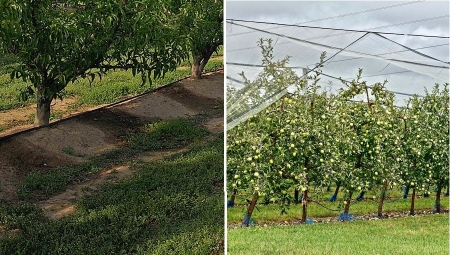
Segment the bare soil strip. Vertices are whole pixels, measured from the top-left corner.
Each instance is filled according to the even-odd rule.
[[[17,200],[16,191],[24,181],[24,177],[32,170],[44,171],[57,166],[83,162],[89,157],[102,154],[124,144],[123,137],[127,131],[138,127],[143,123],[158,119],[164,119],[191,116],[218,109],[220,113],[207,117],[203,124],[214,134],[223,132],[224,126],[223,97],[224,89],[224,80],[223,71],[207,74],[202,80],[195,80],[187,79],[151,93],[146,94],[133,100],[78,116],[51,126],[28,132],[0,141],[0,196],[0,203],[12,203]],[[88,192],[96,189],[105,182],[118,180],[129,177],[133,172],[128,165],[121,165],[88,177],[86,181],[69,185],[66,191],[44,201],[39,201],[38,204],[50,218],[56,219],[74,212],[76,202],[80,199],[84,192]],[[162,160],[166,157],[188,149],[182,148],[177,150],[150,152],[138,156],[138,160],[149,161]],[[21,114],[26,115],[29,108]]]

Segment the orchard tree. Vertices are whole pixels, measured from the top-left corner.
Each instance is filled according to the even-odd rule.
[[[262,112],[252,117],[231,130],[228,135],[228,175],[231,179],[232,191],[239,187],[247,187],[248,191],[254,194],[245,218],[249,219],[255,204],[260,194],[264,195],[273,194],[277,192],[286,194],[286,191],[292,184],[280,189],[280,185],[273,181],[272,174],[279,175],[276,167],[271,166],[274,162],[270,159],[273,155],[272,146],[272,142],[276,140],[278,125],[272,125],[271,119],[266,116],[270,110],[270,116],[277,115],[277,118],[284,119],[283,110],[279,111],[280,104],[268,105],[266,113]],[[290,68],[285,68],[288,57],[280,61],[273,61],[271,39],[265,40],[261,39],[259,42],[262,52],[263,58],[263,64],[267,67],[252,81],[248,80],[242,72],[241,76],[245,79],[245,87],[238,91],[229,89],[227,94],[231,99],[228,100],[228,110],[234,108],[240,111],[249,110],[260,107],[267,99],[283,90],[288,86],[298,82],[302,82]],[[232,137],[237,137],[235,141]],[[294,176],[288,177],[294,179]],[[293,100],[289,100],[291,104]]]
[[[348,88],[341,89],[336,106],[335,122],[338,123],[336,133],[340,134],[341,138],[336,140],[336,145],[338,148],[339,162],[331,176],[344,190],[344,213],[343,217],[347,217],[349,211],[352,195],[356,192],[364,192],[376,185],[382,184],[382,192],[379,204],[378,214],[381,215],[382,206],[388,184],[394,179],[395,173],[393,170],[394,163],[390,158],[389,153],[390,143],[394,135],[392,121],[389,120],[393,110],[393,103],[394,95],[386,91],[384,87],[386,82],[382,83],[377,83],[371,86],[367,85],[365,81],[360,81],[362,73],[362,69],[360,69],[356,79],[349,83],[344,81],[343,82]],[[353,102],[358,96],[364,98],[364,100]]]
[[[95,77],[106,75],[108,71],[117,69],[132,70],[133,75],[141,74],[144,83],[154,77],[163,76],[167,71],[175,69],[178,63],[187,56],[186,39],[175,20],[167,11],[168,1],[102,0],[65,1],[45,0],[0,0],[0,53],[12,53],[18,57],[19,63],[11,73],[11,78],[21,79],[32,84],[22,90],[23,99],[32,96],[37,96],[35,126],[47,125],[49,121],[51,100],[62,97],[62,92],[69,83],[81,78],[87,78],[91,83]]]
[[[418,118],[422,114],[421,109],[421,98],[420,100],[417,95],[409,100],[409,103],[400,119],[403,125],[403,130],[401,137],[401,142],[397,148],[401,153],[399,159],[401,169],[400,173],[401,179],[405,186],[412,189],[411,203],[410,208],[410,215],[414,215],[416,192],[421,189],[425,190],[426,184],[426,177],[427,175],[425,170],[423,148],[423,124],[419,122]]]
[[[214,52],[216,52],[219,46],[223,45],[223,0],[173,0],[171,7],[171,12],[177,15],[176,21],[180,28],[187,37],[187,43],[192,57],[191,76],[193,79],[200,79],[204,68]]]
[[[260,39],[257,43],[261,50],[261,54],[263,58],[261,63],[264,67],[263,71],[259,73],[257,77],[252,82],[247,78],[243,72],[239,74],[244,80],[244,88],[237,90],[227,86],[227,116],[229,117],[228,122],[240,117],[241,113],[260,108],[263,108],[273,103],[280,98],[279,96],[289,86],[295,86],[300,90],[304,84],[304,83],[291,68],[286,68],[286,64],[289,60],[289,56],[277,61],[273,60],[273,50],[272,39]]]
[[[417,121],[423,131],[421,135],[422,145],[422,151],[424,159],[423,163],[421,167],[426,179],[426,182],[436,187],[436,194],[435,211],[439,214],[441,210],[440,205],[441,192],[444,187],[448,186],[449,180],[448,165],[449,167],[449,93],[448,84],[444,84],[442,90],[437,83],[431,92],[425,91],[425,97],[421,99],[420,108],[420,113],[418,116]]]
[[[271,40],[260,40],[259,45],[262,50],[264,70],[258,75],[254,81],[249,81],[242,72],[241,76],[245,79],[245,87],[236,94],[245,99],[240,101],[248,110],[265,104],[271,96],[276,98],[278,93],[293,85],[300,89],[305,88],[307,93],[300,92],[283,98],[268,106],[265,111],[258,114],[235,128],[237,133],[242,127],[249,130],[245,137],[246,142],[251,141],[246,151],[238,153],[228,153],[229,156],[236,155],[236,159],[229,159],[229,165],[232,169],[239,168],[232,163],[240,161],[240,166],[244,171],[240,174],[235,174],[235,178],[241,178],[237,183],[250,180],[250,189],[272,198],[278,197],[281,207],[281,212],[285,213],[292,201],[292,196],[287,192],[291,189],[295,189],[294,201],[298,203],[298,192],[302,192],[302,222],[306,221],[307,213],[308,189],[310,185],[321,186],[323,181],[323,173],[328,157],[333,162],[330,148],[328,119],[324,117],[329,108],[326,93],[319,93],[320,70],[316,69],[313,75],[307,78],[313,81],[309,86],[289,68],[285,67],[289,57],[279,61],[273,61]],[[228,145],[234,147],[244,140],[238,140]],[[235,104],[239,104],[238,98],[235,94]],[[321,54],[321,63],[325,57],[325,54]],[[245,160],[238,160],[245,154]],[[232,91],[228,93],[237,93]]]

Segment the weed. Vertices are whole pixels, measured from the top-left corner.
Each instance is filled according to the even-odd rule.
[[[194,119],[178,118],[176,119],[171,119],[145,125],[136,133],[130,133],[127,138],[131,148],[140,150],[159,149],[169,149],[184,146],[195,140],[203,137],[209,133],[204,127],[197,125]]]
[[[54,221],[45,218],[41,210],[32,205],[21,205],[10,207],[0,207],[0,224],[8,229],[19,229],[20,233],[14,238],[0,239],[0,254],[169,254],[224,254],[223,250],[217,248],[224,236],[223,221],[223,187],[217,187],[214,183],[223,182],[223,136],[211,142],[198,146],[187,152],[171,157],[169,160],[135,165],[138,174],[114,184],[106,184],[98,190],[87,193],[77,205],[77,214]],[[36,173],[34,179],[40,178]]]
[[[67,146],[63,148],[62,151],[67,154],[73,156],[75,155],[75,151],[74,151],[73,147],[69,146]]]

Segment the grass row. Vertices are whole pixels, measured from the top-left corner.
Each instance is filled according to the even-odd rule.
[[[68,111],[74,111],[82,105],[90,106],[111,103],[122,99],[124,96],[140,94],[166,84],[173,82],[190,75],[190,67],[188,62],[184,62],[178,69],[172,72],[168,72],[165,77],[152,80],[152,85],[146,84],[142,86],[142,80],[139,75],[133,76],[131,71],[123,71],[119,70],[110,72],[100,80],[97,77],[92,84],[85,80],[81,79],[68,85],[63,92],[64,97],[76,96],[76,101]],[[20,100],[20,90],[29,84],[17,79],[11,80],[7,70],[12,65],[5,62],[0,61],[0,111],[4,111],[29,105],[35,103],[36,99],[33,97],[26,101]],[[216,70],[223,67],[223,60],[217,57],[224,55],[221,48],[211,59],[205,67],[205,72]],[[51,116],[56,119],[59,116]]]
[[[324,224],[266,227],[257,227],[227,230],[227,254],[232,255],[255,254],[287,254],[306,255],[323,254],[338,255],[381,254],[385,255],[398,254],[418,255],[429,254],[449,254],[448,226],[449,222],[448,215],[429,215],[412,217],[373,221],[356,221],[343,223],[339,222]]]
[[[0,209],[0,225],[8,230],[19,229],[17,234],[5,234],[0,240],[0,254],[204,254],[223,254],[220,245],[223,235],[223,135],[206,144],[199,145],[187,152],[164,161],[146,163],[142,162],[132,167],[138,172],[129,179],[113,184],[106,184],[97,191],[85,196],[78,204],[76,214],[54,221],[47,219],[39,209],[30,205],[19,205]]]
[[[338,194],[337,201],[331,203],[327,200],[334,192],[324,192],[319,195],[312,196],[313,200],[319,203],[312,202],[308,203],[308,218],[336,217],[343,212],[344,206],[340,201],[342,193]],[[300,219],[302,214],[302,205],[292,204],[286,214],[280,215],[280,206],[275,203],[271,203],[268,205],[257,204],[258,210],[253,211],[252,219],[257,222],[260,221],[287,221]],[[364,201],[352,201],[349,213],[355,216],[372,214],[376,214],[378,206],[378,198],[373,191],[369,191],[365,196]],[[409,211],[412,198],[402,199],[402,191],[398,189],[393,189],[388,191],[388,196],[393,197],[385,200],[383,207],[383,212],[386,213]],[[236,196],[236,202],[241,206],[237,206],[227,209],[227,220],[229,224],[242,222],[243,217],[246,211],[245,200],[250,198],[250,196]],[[415,210],[433,210],[435,203],[435,195],[433,194],[428,197],[417,197],[415,200]],[[449,209],[449,199],[441,194],[441,204],[443,208]]]
[[[46,197],[65,190],[68,184],[75,181],[79,182],[83,180],[90,174],[113,168],[115,166],[125,164],[135,157],[137,153],[148,150],[171,149],[184,146],[198,142],[209,133],[206,128],[198,124],[200,118],[176,118],[145,124],[139,129],[135,131],[130,131],[126,137],[126,145],[122,146],[100,155],[91,157],[85,163],[56,167],[46,172],[34,171],[25,176],[25,183],[18,191],[19,198],[22,200],[29,200]],[[63,151],[68,154],[72,154],[69,147]]]

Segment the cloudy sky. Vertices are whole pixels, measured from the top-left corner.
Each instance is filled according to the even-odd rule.
[[[284,1],[230,1],[226,0],[226,19],[270,22],[286,24],[298,24],[306,26],[363,30],[409,34],[416,34],[449,37],[449,1],[392,1],[388,2],[374,1],[370,2],[354,1],[339,2],[335,1]],[[389,79],[394,82],[389,84],[388,88],[394,91],[423,94],[423,87],[430,87],[436,82],[442,83],[442,72],[434,73],[441,76],[439,80],[431,78],[428,82],[426,75],[418,78],[410,71],[402,74],[402,69],[391,62],[373,64],[377,61],[371,61],[372,65],[364,66],[369,76],[380,73],[401,73],[387,76],[379,75],[378,80]],[[257,49],[252,51],[250,44],[256,46],[256,40],[264,36],[270,36],[260,32],[249,33],[243,28],[227,22],[225,31],[226,35],[226,61],[250,64],[261,64]],[[444,63],[449,61],[449,39],[390,35],[382,35],[393,41],[414,49],[439,61],[434,64],[432,59],[428,64],[447,66],[446,77],[448,72],[448,64]],[[403,48],[395,43],[382,40],[373,36],[358,45],[352,46],[356,51],[370,53],[396,51]],[[270,29],[276,25],[269,25],[249,23],[239,23],[246,25],[284,34],[297,38],[307,37],[312,38],[316,35],[322,35],[319,30]],[[293,43],[280,40],[278,45],[280,55],[289,50],[293,64],[298,60],[317,55],[308,55],[303,51],[296,53],[288,46]],[[239,78],[235,73],[240,70],[246,72],[250,75],[258,72],[257,68],[229,66],[227,76]],[[340,77],[354,77],[355,69],[335,65],[334,71],[338,73]],[[402,53],[405,60],[417,61],[424,63],[428,60],[415,53]],[[314,42],[342,47],[351,41],[342,40],[342,46],[339,41],[329,41],[328,37]],[[426,66],[419,68],[422,73],[426,73],[436,71]],[[414,81],[421,81],[421,83],[411,86]],[[271,35],[274,40],[278,40],[277,36]],[[387,63],[389,68],[382,69]],[[353,62],[360,65],[364,62]],[[350,70],[348,73],[342,70]],[[245,48],[250,50],[241,50]],[[275,56],[281,58],[284,56]]]
[[[240,19],[294,24],[307,21],[312,21],[306,24],[313,26],[358,29],[366,29],[378,27],[441,16],[446,16],[448,17],[382,29],[382,31],[405,33],[418,33],[449,36],[449,1],[388,1],[347,1],[343,2],[339,1],[230,1],[226,0],[226,19]],[[347,16],[328,19],[323,21],[314,21],[315,20],[343,15]],[[352,13],[363,12],[359,14]]]

